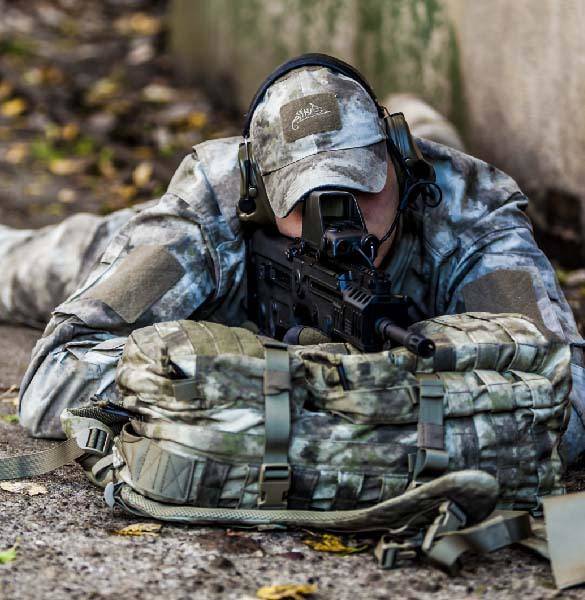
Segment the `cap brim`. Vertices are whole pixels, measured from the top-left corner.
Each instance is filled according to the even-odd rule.
[[[275,215],[284,218],[306,194],[316,189],[327,187],[334,187],[374,193],[380,192],[386,183],[387,173],[386,142],[382,141],[365,147],[320,152],[297,161],[282,168],[262,176],[268,198]]]

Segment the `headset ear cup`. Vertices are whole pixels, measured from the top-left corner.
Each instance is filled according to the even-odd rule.
[[[256,207],[254,199],[250,197],[249,193],[250,183],[250,161],[247,144],[248,144],[247,140],[239,143],[238,156],[238,161],[240,172],[240,196],[238,204],[238,215],[243,214],[248,214],[253,213]]]
[[[260,175],[255,164],[252,151],[248,140],[246,139],[240,144],[238,156],[240,171],[240,198],[236,210],[237,215],[240,221],[247,224],[261,226],[275,225],[275,216],[269,201]]]
[[[411,180],[410,183],[414,180],[420,180],[435,181],[435,174],[433,166],[425,160],[412,135],[403,113],[395,113],[388,115],[384,118],[387,134],[390,141],[394,146],[401,157],[407,172],[405,177]]]

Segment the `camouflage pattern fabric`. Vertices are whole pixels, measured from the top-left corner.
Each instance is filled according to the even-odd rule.
[[[57,295],[52,299],[57,307],[36,349],[21,388],[21,422],[36,436],[63,437],[58,416],[65,407],[84,405],[92,397],[115,399],[114,374],[125,336],[137,328],[157,322],[185,319],[207,319],[235,326],[247,319],[240,304],[243,295],[244,253],[235,207],[239,193],[238,137],[207,142],[196,147],[196,153],[186,157],[158,205],[136,213],[111,238],[101,259],[79,291],[65,300]],[[410,207],[403,216],[396,241],[383,267],[393,280],[393,290],[413,297],[413,321],[467,311],[463,292],[467,285],[489,274],[521,270],[529,275],[541,320],[550,331],[572,345],[572,412],[563,450],[572,460],[585,449],[585,381],[581,353],[583,341],[548,260],[536,245],[525,209],[527,200],[513,180],[490,165],[452,149],[424,140],[417,140],[424,156],[433,164],[445,198],[439,208]],[[116,273],[126,255],[138,246],[161,243],[185,269],[185,276],[150,306],[134,323],[127,323],[105,305],[82,294]],[[34,290],[35,282],[22,279],[19,285],[4,277],[5,269],[0,269],[2,297],[13,297],[4,318],[8,319],[17,305],[24,321],[27,313],[27,284]],[[41,251],[30,238],[19,245],[21,261],[34,262]],[[54,246],[45,259],[57,262],[70,259]],[[52,295],[47,280],[40,281],[41,295]],[[0,240],[12,235],[11,231],[1,230]],[[34,310],[30,320],[39,319]]]
[[[290,212],[301,197],[316,187],[326,185],[378,193],[383,188],[387,178],[386,139],[384,124],[379,118],[375,104],[364,88],[355,80],[325,68],[310,68],[293,70],[269,87],[263,99],[254,111],[250,124],[250,139],[255,158],[261,173],[268,198],[276,216],[283,217]]]
[[[262,389],[265,365],[263,345],[252,332],[213,323],[180,321],[145,327],[130,335],[117,372],[121,405],[137,415],[118,437],[115,453],[118,477],[142,493],[159,501],[207,506],[251,508],[257,504],[258,474],[264,450],[264,401]],[[445,447],[449,455],[449,470],[480,469],[495,476],[500,486],[500,507],[534,509],[542,495],[563,493],[558,445],[566,419],[570,357],[568,345],[546,338],[530,320],[519,315],[469,314],[440,317],[417,325],[419,332],[436,337],[440,353],[449,350],[452,355],[451,371],[440,374],[444,384]],[[403,348],[368,355],[339,353],[341,345],[289,346],[290,369],[293,383],[291,395],[292,431],[288,453],[293,472],[289,508],[350,509],[366,506],[404,493],[409,481],[408,455],[416,451],[419,410],[419,373],[436,371],[433,359],[419,359]],[[194,378],[193,393],[187,398],[176,398],[173,386],[178,377]],[[338,368],[342,364],[347,385],[343,388]]]

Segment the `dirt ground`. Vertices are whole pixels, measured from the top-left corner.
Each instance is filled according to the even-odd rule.
[[[290,583],[315,583],[319,592],[313,597],[326,599],[385,598],[399,596],[404,599],[501,598],[585,598],[585,589],[556,591],[548,563],[525,549],[513,548],[480,558],[467,556],[460,576],[452,577],[429,565],[417,563],[390,572],[379,569],[370,551],[343,557],[315,551],[303,544],[304,532],[231,532],[219,529],[164,525],[158,536],[120,537],[112,532],[137,521],[117,510],[112,512],[104,503],[101,491],[90,483],[77,465],[69,465],[33,481],[46,487],[47,494],[31,496],[0,490],[0,553],[16,544],[16,560],[0,566],[0,599],[58,599],[139,598],[143,600],[164,596],[166,600],[189,598],[243,599],[256,597],[256,590],[263,586]],[[15,391],[38,332],[17,327],[0,327],[0,457],[42,450],[57,442],[29,438],[11,416],[16,412]],[[577,490],[585,479],[581,472],[571,475],[571,487]]]

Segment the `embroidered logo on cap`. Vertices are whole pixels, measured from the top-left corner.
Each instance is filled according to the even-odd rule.
[[[337,99],[332,93],[322,93],[307,96],[294,100],[282,106],[280,110],[280,114],[284,137],[287,142],[293,142],[308,135],[341,129],[341,121]]]

